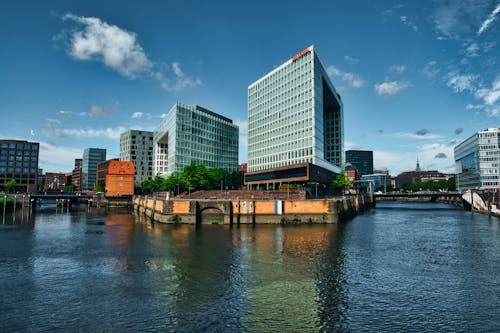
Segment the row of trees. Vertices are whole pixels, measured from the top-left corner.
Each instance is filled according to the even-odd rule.
[[[447,180],[431,181],[420,181],[411,183],[407,183],[402,186],[402,189],[406,191],[412,191],[412,192],[424,190],[431,191],[445,190],[450,191],[455,191],[456,186],[455,185],[455,179],[456,178],[452,177]]]
[[[166,178],[158,176],[144,182],[139,186],[138,191],[144,193],[149,193],[155,191],[172,191],[177,194],[181,192],[203,190],[220,189],[221,187],[225,189],[237,189],[241,187],[241,175],[237,172],[229,173],[223,169],[217,168],[207,168],[203,163],[192,162],[191,164],[185,167],[182,173],[178,174],[173,174]]]

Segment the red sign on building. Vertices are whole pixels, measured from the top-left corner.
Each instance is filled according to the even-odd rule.
[[[306,48],[304,49],[292,57],[292,61],[294,62],[303,56],[309,53],[310,52],[309,48]]]

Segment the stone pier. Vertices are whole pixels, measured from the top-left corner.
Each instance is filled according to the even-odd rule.
[[[214,224],[294,224],[317,223],[336,223],[350,219],[360,212],[373,207],[373,197],[369,195],[361,195],[319,200],[222,200],[218,199],[208,200],[166,200],[158,197],[138,196],[133,197],[134,213],[145,216],[155,221],[161,223]]]

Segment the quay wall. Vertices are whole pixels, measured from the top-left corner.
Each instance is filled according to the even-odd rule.
[[[133,196],[134,213],[145,216],[156,222],[165,223],[181,223],[194,224],[198,223],[209,224],[215,223],[226,224],[294,224],[313,223],[336,223],[350,219],[359,213],[373,207],[373,197],[369,195],[359,195],[331,199],[311,200],[224,200],[217,199],[205,200],[167,200],[163,198],[147,196]]]

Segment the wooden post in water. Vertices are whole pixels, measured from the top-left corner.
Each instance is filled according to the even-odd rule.
[[[4,195],[4,200],[3,215],[3,223],[5,223],[6,206],[7,196],[8,195]]]

